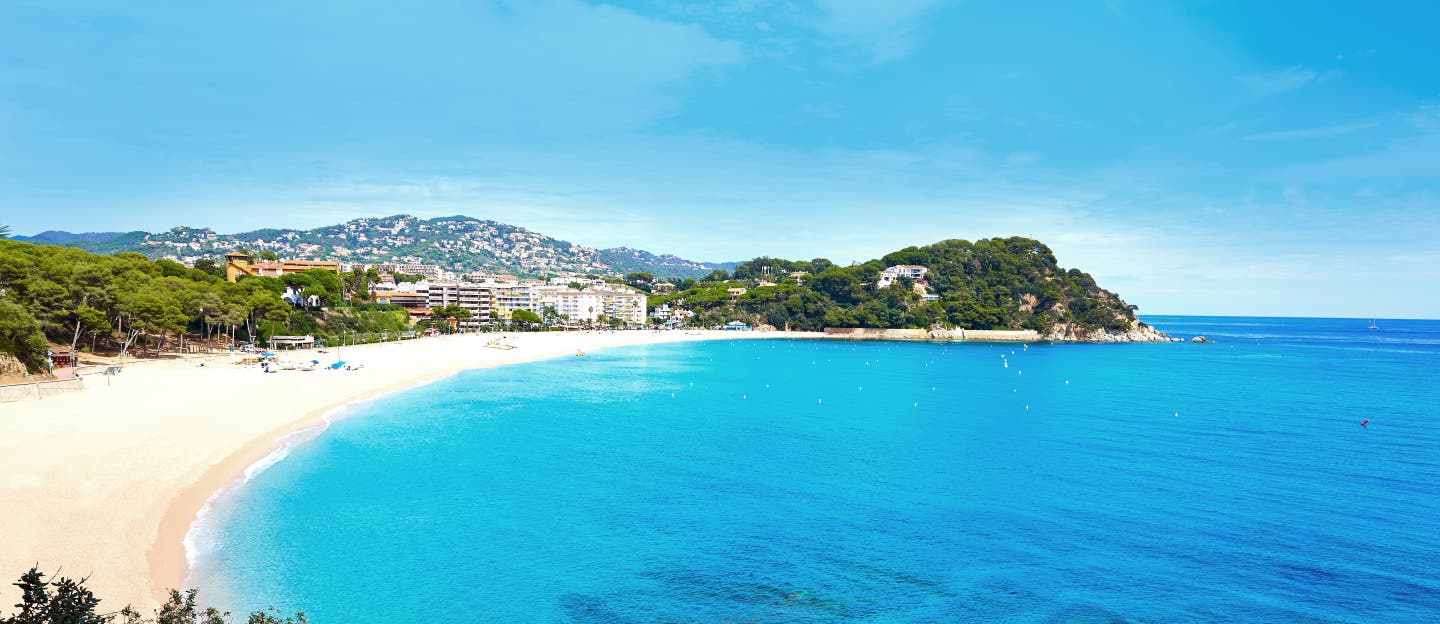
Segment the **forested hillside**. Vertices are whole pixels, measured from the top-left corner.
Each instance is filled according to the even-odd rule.
[[[651,307],[667,303],[695,311],[704,325],[716,325],[733,319],[799,330],[817,330],[827,327],[1014,329],[1035,329],[1043,333],[1062,323],[1089,330],[1128,330],[1136,321],[1134,310],[1114,294],[1099,287],[1091,276],[1077,269],[1062,269],[1049,247],[1031,238],[1016,237],[976,241],[950,240],[922,247],[910,247],[865,263],[841,268],[822,258],[803,262],[761,257],[737,266],[731,275],[719,270],[700,280],[680,282],[681,292],[650,297]],[[926,283],[918,290],[912,280],[902,277],[886,288],[875,287],[885,267],[902,264],[927,266]],[[939,297],[927,302],[920,290]],[[745,288],[744,294],[734,295],[731,289]]]
[[[47,341],[84,351],[151,355],[187,343],[229,344],[230,340],[262,339],[272,334],[302,333],[325,337],[350,332],[400,331],[407,328],[408,314],[396,307],[354,303],[365,291],[364,276],[347,276],[344,285],[337,274],[317,269],[278,278],[249,277],[232,284],[224,280],[218,267],[206,261],[191,269],[170,260],[152,261],[132,251],[104,257],[77,249],[0,240],[0,351],[16,356],[32,373],[46,368]],[[345,303],[341,306],[309,309],[294,306],[282,297],[288,287],[305,300],[327,305]]]

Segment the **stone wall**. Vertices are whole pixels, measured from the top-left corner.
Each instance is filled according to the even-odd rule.
[[[938,330],[908,329],[840,328],[825,328],[825,334],[831,337],[862,340],[928,340],[953,341],[1017,342],[1038,341],[1042,339],[1038,332],[1031,330],[970,330],[960,329]]]
[[[827,336],[860,340],[926,340],[930,339],[928,330],[919,329],[886,329],[864,328],[825,328],[824,332]]]

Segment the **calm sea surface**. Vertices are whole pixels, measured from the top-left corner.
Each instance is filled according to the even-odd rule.
[[[193,538],[201,596],[238,612],[268,605],[305,609],[318,624],[381,622],[1214,622],[1422,622],[1440,618],[1440,322],[1330,319],[1147,317],[1172,336],[1209,336],[1216,344],[1033,345],[745,341],[649,346],[464,373],[442,382],[366,404],[217,502]]]

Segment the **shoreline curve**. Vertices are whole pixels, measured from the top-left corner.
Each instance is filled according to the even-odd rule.
[[[715,340],[819,338],[820,334],[800,332],[702,332],[601,331],[504,334],[514,350],[484,348],[497,334],[461,335],[379,345],[345,347],[326,355],[298,352],[292,359],[339,358],[366,365],[361,370],[262,374],[254,366],[231,366],[227,356],[169,360],[132,368],[112,379],[90,377],[86,390],[43,400],[8,404],[0,417],[0,430],[7,430],[6,454],[0,454],[0,507],[16,511],[0,515],[0,569],[24,570],[38,563],[44,572],[89,577],[88,587],[109,606],[131,605],[144,613],[151,612],[188,579],[185,540],[202,509],[257,461],[276,451],[285,435],[324,423],[325,414],[346,406],[438,381],[463,371],[539,360],[610,347]],[[12,598],[10,587],[0,587],[0,603]]]

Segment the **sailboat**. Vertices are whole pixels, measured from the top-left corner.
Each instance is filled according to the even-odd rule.
[[[1372,319],[1371,323],[1368,328],[1369,329],[1374,330],[1378,330],[1379,328],[1374,319]]]

